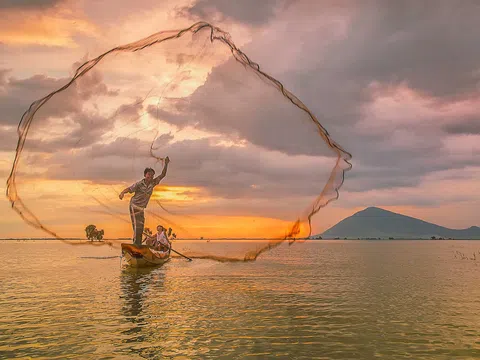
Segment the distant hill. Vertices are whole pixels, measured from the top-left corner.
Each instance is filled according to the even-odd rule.
[[[480,228],[477,226],[473,226],[467,229],[452,229],[444,227],[411,217],[403,215],[375,207],[369,207],[343,220],[320,235],[325,239],[344,238],[352,239],[377,238],[387,239],[392,237],[398,239],[417,239],[426,238],[430,239],[433,235],[437,238],[454,239],[480,239]]]

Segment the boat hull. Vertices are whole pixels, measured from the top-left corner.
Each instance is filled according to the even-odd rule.
[[[159,266],[164,264],[170,260],[170,251],[166,252],[162,252],[156,251],[147,246],[138,246],[131,244],[121,244],[122,250],[122,254],[125,261],[128,266],[140,268],[146,267]]]

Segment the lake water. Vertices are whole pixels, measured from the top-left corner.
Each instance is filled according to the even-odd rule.
[[[71,246],[55,241],[0,241],[2,260],[0,264],[0,359],[34,358],[57,359],[263,359],[268,358],[291,359],[471,359],[480,357],[480,241],[349,241],[333,240],[281,246],[261,255],[254,263],[221,263],[209,260],[187,261],[175,258],[162,267],[143,271],[121,270],[119,258],[105,259],[84,258],[91,256],[117,256],[119,251],[108,247]],[[457,251],[467,257],[462,259]]]

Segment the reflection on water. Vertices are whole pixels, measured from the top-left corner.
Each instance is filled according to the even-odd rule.
[[[137,269],[127,268],[122,271],[120,278],[121,291],[124,302],[122,309],[126,319],[136,325],[126,332],[126,333],[130,334],[139,332],[141,330],[141,326],[144,322],[144,318],[142,312],[144,304],[145,298],[147,296],[149,285],[152,280],[152,273],[155,268]],[[131,341],[138,341],[143,339],[135,339]]]
[[[161,267],[145,269],[122,269],[117,259],[97,260],[93,257],[118,255],[117,251],[106,248],[71,247],[53,242],[0,243],[5,259],[0,265],[0,359],[30,358],[135,359],[195,358],[205,359],[284,358],[307,359],[367,359],[380,358],[447,359],[480,357],[480,261],[464,261],[454,258],[455,251],[470,253],[480,250],[480,242],[360,241],[324,241],[280,247],[250,263],[220,263],[212,261],[175,259]]]
[[[151,268],[139,269],[127,267],[123,269],[120,275],[120,279],[121,297],[123,301],[122,308],[122,312],[126,321],[132,325],[121,332],[124,344],[135,343],[140,343],[148,341],[149,334],[144,329],[148,323],[148,312],[144,309],[147,298],[149,294],[149,289],[154,281],[157,287],[162,286],[164,279],[163,272],[159,272],[158,268]],[[142,349],[132,346],[125,349],[125,355],[131,355],[135,354],[142,357],[143,353]]]

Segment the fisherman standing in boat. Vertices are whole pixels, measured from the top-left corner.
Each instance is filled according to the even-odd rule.
[[[144,179],[124,189],[119,195],[121,201],[126,193],[134,193],[134,195],[131,199],[129,208],[132,224],[134,234],[133,239],[134,244],[138,246],[142,245],[142,240],[145,220],[144,209],[146,208],[155,186],[159,184],[162,179],[166,176],[169,162],[169,158],[168,155],[165,159],[165,164],[162,172],[158,177],[154,178],[155,172],[152,168],[146,168],[144,171]]]

